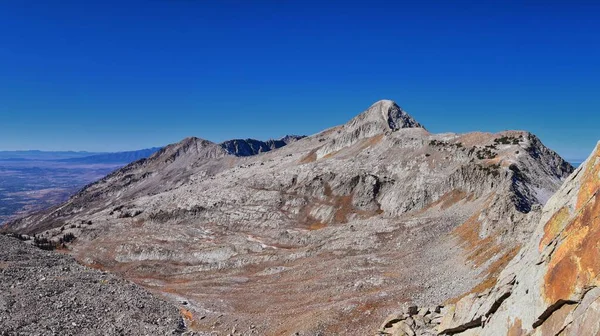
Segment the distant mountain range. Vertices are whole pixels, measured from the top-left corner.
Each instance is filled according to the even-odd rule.
[[[108,152],[64,151],[41,151],[37,150],[15,151],[0,151],[0,161],[56,161],[68,163],[74,163],[97,164],[95,163],[126,164],[144,158],[148,157],[158,151],[161,147],[155,147],[151,148],[132,151],[116,152]]]
[[[110,153],[104,153],[82,157],[67,158],[59,160],[63,162],[78,163],[92,164],[99,163],[128,163],[139,160],[139,159],[146,158],[150,156],[161,149],[161,147],[153,147],[151,148],[133,151],[118,152]]]
[[[11,160],[9,161],[38,160],[43,161],[52,160],[56,160],[72,158],[78,158],[91,156],[105,153],[92,152],[82,151],[51,151],[29,150],[21,150],[17,151],[0,151],[0,160],[4,161]]]
[[[114,152],[97,152],[75,151],[44,151],[36,150],[14,151],[0,151],[0,161],[53,161],[67,163],[90,164],[125,164],[149,157],[160,150],[163,147],[153,147],[150,148],[132,151]],[[280,139],[271,139],[266,141],[262,141],[253,139],[236,139],[230,140],[220,143],[221,147],[230,154],[237,156],[249,156],[270,151],[279,148],[303,138],[306,136],[288,135]]]

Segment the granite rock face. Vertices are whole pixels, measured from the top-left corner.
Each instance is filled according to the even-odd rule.
[[[277,149],[304,138],[305,136],[288,135],[280,139],[263,141],[252,139],[236,139],[225,141],[219,145],[226,150],[230,154],[237,156],[251,156]]]
[[[455,298],[466,292],[515,285],[499,280],[498,274],[530,238],[545,203],[572,171],[572,167],[528,132],[510,131],[498,133],[432,134],[391,100],[379,101],[347,123],[257,155],[239,156],[218,144],[193,137],[167,147],[146,160],[136,162],[83,189],[63,205],[8,224],[8,229],[56,242],[70,234],[77,238],[66,245],[71,255],[84,264],[113,271],[190,310],[194,330],[236,334],[283,335],[298,333],[302,335],[366,335],[375,332],[384,318],[405,303],[427,306]]]

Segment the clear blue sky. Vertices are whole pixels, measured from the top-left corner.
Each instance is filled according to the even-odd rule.
[[[378,99],[393,99],[432,132],[500,131],[506,129],[527,129],[539,135],[545,143],[569,159],[587,156],[600,136],[600,7],[597,1],[495,1],[495,5],[479,1],[406,2],[350,1],[232,1],[156,0],[134,1],[1,1],[0,12],[0,150],[22,149],[116,151],[163,145],[191,135],[215,141],[249,137],[264,139],[289,134],[311,134],[346,121]]]

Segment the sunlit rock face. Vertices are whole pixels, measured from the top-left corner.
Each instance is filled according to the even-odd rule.
[[[498,283],[492,288],[466,295],[455,304],[448,305],[444,310],[445,314],[437,330],[442,334],[475,335],[600,335],[600,244],[600,142],[591,155],[566,181],[545,206],[540,219],[531,238],[500,274]]]

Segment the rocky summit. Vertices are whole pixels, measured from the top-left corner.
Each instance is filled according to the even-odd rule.
[[[147,159],[137,161],[84,188],[64,204],[9,223],[5,230],[27,235],[30,242],[63,249],[83,264],[111,272],[140,285],[185,310],[184,326],[194,331],[227,335],[391,335],[476,334],[505,335],[514,330],[524,335],[549,327],[558,311],[565,316],[560,326],[581,331],[594,316],[591,287],[597,282],[593,260],[580,253],[583,245],[592,249],[595,187],[598,172],[587,162],[572,175],[573,168],[532,134],[524,131],[507,131],[498,133],[432,134],[393,101],[380,100],[345,124],[306,137],[280,140],[284,143],[262,145],[239,140],[218,144],[192,137],[164,148]]]

